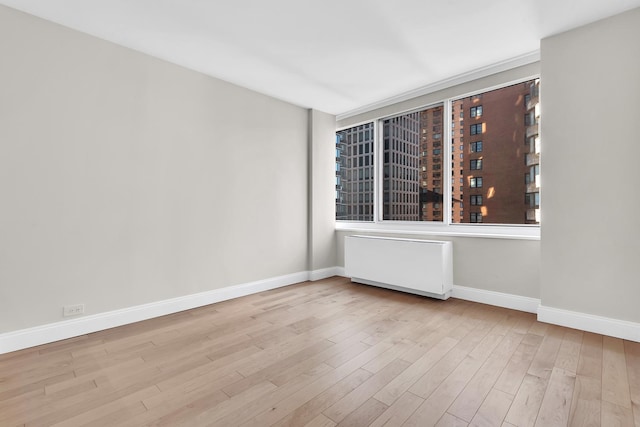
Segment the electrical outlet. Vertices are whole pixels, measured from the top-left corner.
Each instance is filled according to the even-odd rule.
[[[64,306],[63,309],[63,316],[65,317],[78,315],[84,313],[84,304],[75,304],[77,305],[72,305]]]

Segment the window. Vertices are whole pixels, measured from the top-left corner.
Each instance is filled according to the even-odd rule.
[[[470,133],[471,135],[482,134],[483,132],[483,123],[480,123],[476,124],[472,124],[470,127]]]
[[[536,124],[535,116],[535,112],[533,110],[531,111],[526,113],[524,117],[525,126],[532,126]]]
[[[335,173],[336,219],[350,221],[443,221],[443,215],[449,224],[468,223],[501,224],[539,224],[540,194],[541,189],[539,158],[541,140],[538,133],[539,114],[538,95],[539,80],[532,80],[461,98],[446,99],[440,104],[419,110],[387,117],[336,132],[336,168]],[[460,136],[464,127],[462,117],[468,113],[472,123],[467,119],[467,131],[476,136],[465,146]],[[440,207],[441,202],[446,207],[451,207],[451,216]],[[468,204],[467,213],[463,212],[462,200]],[[483,115],[485,105],[492,114]],[[459,132],[454,138],[452,131],[454,126]],[[448,125],[447,119],[454,121],[450,129]],[[479,211],[469,213],[469,206]],[[452,106],[450,111],[445,110],[446,106]],[[373,155],[380,155],[379,162]]]
[[[470,222],[473,223],[481,223],[483,222],[483,218],[482,213],[476,212],[471,212],[470,215]]]
[[[362,155],[365,151],[369,152],[369,146],[373,144],[374,140],[373,122],[363,125],[343,130],[336,133],[336,220],[371,221],[373,217],[373,154]]]
[[[435,141],[442,139],[442,120],[436,118],[441,117],[443,106],[437,106],[423,110],[382,120],[383,133],[388,129],[397,129],[397,132],[390,131],[389,148],[384,149],[384,168],[389,170],[389,174],[383,177],[382,219],[396,221],[441,221],[434,213],[434,204],[442,202],[442,195],[439,180],[433,180],[431,186],[427,180],[421,179],[417,174],[418,169],[427,176],[431,173],[433,178],[437,175],[432,172],[441,170],[442,153],[441,148],[434,148],[431,152],[418,150],[422,140],[417,139],[419,135],[424,135],[424,129],[429,127],[434,131],[427,134],[425,141],[427,146],[440,147],[440,143]]]
[[[470,160],[470,170],[481,170],[482,168],[482,159],[474,159]]]
[[[539,193],[539,156],[534,152],[539,152],[539,139],[537,123],[533,119],[536,113],[537,98],[532,95],[539,85],[539,80],[533,80],[451,101],[454,108],[468,109],[471,116],[475,113],[475,118],[482,116],[482,123],[473,123],[469,129],[471,134],[482,135],[482,139],[470,142],[469,153],[482,153],[482,159],[469,159],[461,173],[468,185],[458,197],[464,198],[464,191],[472,191],[473,201],[469,199],[473,206],[482,206],[487,208],[481,212],[479,217],[471,212],[462,222],[477,222],[497,224],[526,224],[537,223],[525,218],[533,214],[527,212],[530,207],[522,202],[526,193]],[[483,116],[485,106],[493,113],[489,116]],[[491,182],[483,182],[483,176],[491,177]],[[483,144],[490,140],[490,150]],[[525,102],[526,95],[531,95],[529,103]],[[455,224],[457,217],[454,212],[453,219]],[[528,115],[532,118],[523,120]],[[482,195],[476,193],[482,190]]]
[[[539,207],[540,202],[539,193],[537,192],[535,193],[526,193],[525,196],[525,203],[528,207],[532,208],[536,208]]]
[[[470,108],[470,115],[472,118],[481,117],[482,115],[482,109],[483,109],[482,105],[478,106],[475,106]]]
[[[481,177],[474,177],[470,178],[470,187],[473,188],[482,188],[483,186],[483,178]]]

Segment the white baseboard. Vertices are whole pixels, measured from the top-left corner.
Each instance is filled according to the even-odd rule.
[[[331,269],[326,269],[312,272],[305,271],[218,289],[112,311],[58,322],[0,334],[0,354],[6,353],[115,327],[182,311],[285,286],[306,281],[312,276],[319,277],[323,274],[329,274]]]
[[[231,299],[310,280],[314,281],[334,276],[345,276],[344,267],[337,266],[318,270],[300,272],[184,296],[112,311],[0,334],[0,354],[6,353],[128,324],[207,305]],[[540,305],[540,299],[454,285],[451,296],[457,298],[507,308],[538,314],[539,321],[640,342],[640,324],[626,321],[564,310]]]
[[[640,323],[631,322],[622,320],[566,310],[541,305],[538,309],[538,320],[542,322],[563,326],[586,331],[610,336],[637,342],[640,342]]]
[[[515,295],[480,289],[454,285],[451,296],[455,298],[506,308],[532,313],[536,313],[540,304],[540,299]]]
[[[343,275],[340,273],[344,273],[344,267],[330,267],[325,269],[314,270],[309,272],[309,280],[314,281],[320,280],[334,276],[338,276]]]

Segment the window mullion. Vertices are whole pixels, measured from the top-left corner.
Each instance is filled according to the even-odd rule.
[[[444,130],[443,141],[447,141],[443,145],[444,160],[443,163],[443,192],[442,190],[443,202],[442,211],[444,224],[448,225],[452,223],[452,217],[451,213],[452,209],[452,165],[453,161],[452,156],[452,100],[448,98],[444,103],[443,119]]]
[[[383,180],[382,176],[383,170],[383,150],[382,146],[383,142],[382,120],[374,120],[374,148],[374,192],[373,196],[374,204],[373,219],[374,223],[382,222],[383,216],[382,217],[383,193]]]

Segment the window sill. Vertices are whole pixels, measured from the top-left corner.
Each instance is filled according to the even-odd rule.
[[[540,240],[540,226],[534,225],[500,225],[478,224],[458,224],[450,225],[430,223],[403,223],[388,221],[390,222],[356,222],[336,221],[335,226],[336,231],[370,232],[379,233],[393,233],[413,235],[434,236],[468,237],[477,238],[489,238],[523,240]]]

